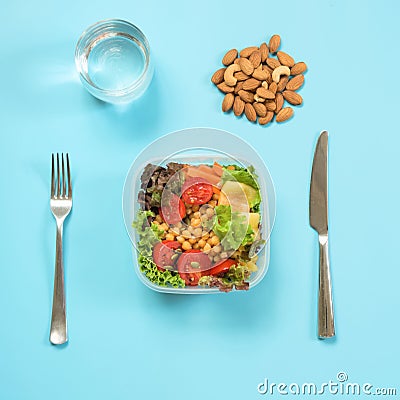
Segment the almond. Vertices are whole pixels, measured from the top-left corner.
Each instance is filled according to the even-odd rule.
[[[282,92],[284,90],[289,79],[289,77],[284,75],[283,75],[279,81],[277,85],[277,90],[278,92]]]
[[[238,94],[239,91],[243,89],[243,83],[245,82],[241,81],[239,82],[238,82],[234,88],[234,93],[237,94]]]
[[[234,91],[234,87],[229,86],[224,82],[221,83],[217,85],[218,89],[224,93],[232,93]]]
[[[268,99],[273,99],[275,98],[275,94],[268,89],[266,89],[263,87],[259,87],[256,92],[257,95],[263,98]]]
[[[269,72],[272,77],[272,73],[274,69],[269,67],[268,65],[263,65],[263,70]],[[271,80],[272,82],[272,79]]]
[[[276,114],[280,112],[282,108],[284,103],[284,99],[282,94],[281,93],[277,93],[275,99],[276,108],[275,111]]]
[[[292,79],[290,79],[286,85],[286,89],[289,90],[295,91],[297,90],[303,85],[304,81],[304,77],[302,74],[294,76]]]
[[[278,49],[280,46],[281,39],[279,35],[276,34],[272,36],[269,42],[269,51],[272,53],[276,53]]]
[[[269,77],[269,72],[262,69],[257,68],[253,73],[252,76],[256,79],[260,80],[261,81],[266,81]]]
[[[254,94],[250,92],[244,90],[240,90],[238,93],[238,94],[243,101],[247,103],[248,102],[253,102],[254,100]]]
[[[243,81],[248,79],[251,77],[247,75],[242,71],[240,71],[235,73],[234,72],[234,77],[239,81]]]
[[[224,75],[226,68],[220,68],[214,73],[211,79],[212,83],[213,83],[216,85],[220,84],[224,79]]]
[[[232,108],[234,101],[235,96],[231,93],[227,93],[229,94],[226,94],[223,100],[222,105],[222,111],[225,112],[229,111]]]
[[[261,61],[264,62],[268,58],[269,54],[269,50],[267,45],[265,42],[261,44],[259,49],[261,54]]]
[[[240,51],[240,57],[246,58],[250,56],[254,51],[258,50],[258,47],[256,46],[249,46],[251,47],[244,48],[244,49]]]
[[[236,116],[238,116],[242,115],[243,111],[244,111],[245,103],[239,96],[235,96],[235,98],[233,106],[233,111]]]
[[[245,114],[248,120],[252,122],[255,122],[257,118],[257,115],[255,110],[252,104],[248,103],[246,103],[245,106]]]
[[[240,58],[239,61],[239,65],[241,69],[245,74],[250,75],[253,73],[254,69],[253,64],[246,58]]]
[[[284,52],[280,51],[278,51],[277,54],[278,59],[281,64],[285,66],[292,67],[294,66],[295,62],[293,58],[291,56]]]
[[[244,81],[243,85],[243,89],[248,91],[252,91],[254,90],[261,85],[261,81],[258,80],[253,78],[247,79],[249,80]]]
[[[264,104],[260,103],[254,103],[253,106],[256,112],[259,117],[265,117],[267,110]]]
[[[260,65],[261,61],[261,54],[259,50],[256,50],[250,55],[249,60],[253,65],[254,68],[256,68]]]
[[[289,119],[293,116],[293,110],[291,107],[287,107],[282,109],[281,110],[276,116],[276,122],[280,123],[281,122],[287,121]]]
[[[273,58],[267,58],[266,62],[269,67],[273,70],[278,67],[282,65],[280,63],[277,59]]]
[[[275,82],[271,82],[269,86],[269,90],[275,94],[276,94],[277,90],[277,83]]]
[[[271,111],[267,111],[266,115],[265,117],[261,117],[258,119],[258,123],[261,125],[265,125],[271,122],[274,116],[274,113]]]
[[[233,63],[236,58],[237,58],[238,52],[236,49],[231,49],[226,53],[222,59],[222,63],[226,66],[227,66]]]
[[[297,62],[291,69],[291,75],[298,75],[304,73],[307,69],[307,65],[303,62]]]
[[[293,105],[298,105],[302,104],[302,96],[297,93],[293,91],[289,90],[285,90],[282,94],[285,100],[289,103]]]
[[[266,99],[259,96],[260,95],[254,94],[254,101],[258,103],[264,103]]]
[[[267,111],[275,111],[276,109],[276,105],[275,101],[271,100],[265,102],[265,106]]]

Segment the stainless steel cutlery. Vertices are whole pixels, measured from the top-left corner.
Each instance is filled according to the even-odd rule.
[[[56,221],[57,228],[56,239],[56,253],[55,268],[54,287],[50,337],[50,343],[57,345],[65,343],[68,341],[67,330],[64,278],[63,251],[63,225],[64,221],[69,214],[72,208],[72,189],[69,158],[67,153],[64,160],[64,155],[52,154],[51,179],[51,188],[50,207],[53,215]]]
[[[328,245],[328,132],[324,131],[320,134],[315,150],[312,171],[310,190],[309,217],[311,227],[317,231],[319,240],[319,284],[318,307],[318,336],[322,339],[329,338],[335,336],[334,315],[333,307]]]

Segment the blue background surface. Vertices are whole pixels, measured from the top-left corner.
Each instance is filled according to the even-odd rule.
[[[244,399],[261,398],[256,386],[266,378],[274,382],[327,382],[343,370],[352,382],[370,382],[376,387],[396,387],[400,391],[398,370],[399,294],[400,267],[397,259],[399,215],[399,133],[397,127],[399,105],[398,48],[400,3],[394,1],[218,2],[139,2],[134,0],[114,2],[8,1],[0,28],[2,40],[0,114],[1,225],[0,280],[0,398],[5,400],[56,399]],[[207,296],[158,295],[141,284],[134,271],[130,243],[123,224],[121,208],[122,187],[127,170],[138,153],[155,138],[172,131],[193,126],[209,126],[234,132],[258,149],[274,178],[277,195],[277,216],[272,238],[270,270],[262,283],[249,292]],[[302,93],[304,104],[289,123],[262,128],[220,112],[221,95],[209,81],[226,49],[257,45],[276,32],[282,36],[282,49],[310,66]],[[124,18],[138,25],[147,34],[153,53],[155,76],[146,95],[124,110],[97,101],[84,91],[76,76],[73,57],[75,44],[82,30],[97,20],[113,17]],[[330,238],[337,330],[336,341],[323,342],[316,340],[317,238],[308,223],[308,191],[313,150],[318,133],[324,128],[330,131]],[[70,152],[75,189],[74,209],[65,227],[65,253],[69,344],[62,348],[51,346],[48,340],[54,270],[55,224],[48,205],[51,152]]]

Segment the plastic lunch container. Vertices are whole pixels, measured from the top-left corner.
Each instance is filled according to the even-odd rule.
[[[186,163],[195,165],[204,163],[211,164],[216,161],[222,164],[236,164],[244,167],[253,166],[258,177],[258,182],[262,199],[260,212],[261,216],[261,235],[266,242],[258,252],[257,271],[252,273],[248,281],[250,289],[258,284],[266,274],[270,258],[270,236],[274,223],[276,207],[274,185],[270,174],[262,159],[250,145],[238,137],[225,131],[211,128],[191,128],[168,134],[156,140],[141,152],[131,166],[127,174],[123,191],[123,215],[126,228],[131,241],[135,249],[138,238],[137,232],[132,226],[140,207],[137,199],[141,184],[141,175],[146,165],[150,163],[163,166],[170,162]],[[190,294],[220,293],[217,287],[187,286],[183,288],[164,287],[152,283],[140,270],[137,260],[139,253],[134,250],[135,269],[141,281],[150,288],[156,291],[165,293]],[[195,147],[189,147],[191,143],[199,145]]]

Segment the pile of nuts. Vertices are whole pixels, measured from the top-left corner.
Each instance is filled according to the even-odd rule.
[[[204,223],[214,218],[215,213],[214,208],[217,204],[219,194],[214,194],[211,200],[207,203],[201,206],[197,205],[186,205],[186,212],[185,223],[180,222],[174,225],[169,225],[163,221],[160,215],[157,215],[153,223],[159,226],[164,232],[161,239],[171,241],[176,240],[181,243],[183,251],[194,249],[198,249],[206,253],[214,263],[218,262],[229,257],[228,253],[224,252],[219,239],[212,231],[207,231],[203,226]]]
[[[280,35],[273,35],[268,44],[262,43],[259,47],[253,46],[245,48],[239,52],[235,49],[231,49],[224,55],[222,62],[225,66],[214,73],[211,80],[225,95],[222,105],[222,111],[227,112],[233,109],[235,116],[240,116],[244,113],[249,121],[254,122],[258,121],[259,125],[265,125],[273,121],[275,115],[276,122],[284,122],[293,116],[292,106],[284,107],[285,100],[292,105],[302,105],[302,97],[296,92],[304,83],[304,73],[307,69],[305,62],[297,62],[288,54],[278,50],[281,42]],[[276,54],[276,58],[271,56]]]

